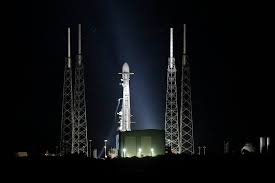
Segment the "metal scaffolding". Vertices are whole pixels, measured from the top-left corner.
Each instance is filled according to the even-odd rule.
[[[74,120],[72,134],[73,132],[72,145],[72,153],[83,154],[87,155],[88,157],[88,148],[87,127],[86,107],[85,90],[84,67],[82,62],[81,43],[81,26],[79,23],[78,40],[78,49],[77,62],[75,68],[75,76],[74,97]]]
[[[168,60],[167,79],[167,86],[166,101],[165,122],[165,144],[170,147],[172,152],[174,153],[178,153],[179,151],[179,135],[178,114],[177,93],[176,74],[176,70],[175,59],[173,56],[173,28],[170,28],[170,56]]]
[[[72,76],[72,71],[70,47],[70,28],[68,28],[68,55],[65,62],[64,73],[63,95],[62,108],[61,132],[60,150],[60,154],[63,155],[71,153],[72,145],[72,126],[74,122],[73,103],[73,97]]]
[[[184,24],[183,27],[184,31],[183,32],[183,54],[182,67],[181,88],[181,98],[180,119],[180,153],[193,154],[194,154],[194,147],[193,128],[192,109],[191,92],[190,71],[190,65],[187,59],[186,48],[186,24]]]

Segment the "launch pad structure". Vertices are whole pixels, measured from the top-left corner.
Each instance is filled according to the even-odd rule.
[[[177,153],[194,154],[194,147],[193,128],[192,107],[191,94],[191,90],[190,65],[187,58],[186,47],[186,23],[183,26],[183,49],[181,77],[181,87],[180,113],[180,119],[178,119],[178,104],[177,100],[178,98],[177,94],[176,69],[175,59],[173,55],[173,28],[170,28],[170,56],[168,60],[167,79],[166,105],[165,120],[165,142],[166,146],[170,147],[173,153]]]
[[[64,71],[63,99],[62,104],[62,112],[61,129],[60,152],[60,156],[71,154],[84,154],[88,157],[88,149],[87,128],[86,105],[85,90],[84,67],[82,59],[81,46],[81,26],[79,23],[78,32],[78,54],[76,58],[75,71],[74,93],[73,90],[73,77],[72,70],[71,47],[70,28],[68,28],[68,55],[66,59]]]
[[[166,106],[165,115],[165,133],[164,137],[165,146],[170,147],[173,153],[181,153],[194,154],[193,122],[192,115],[191,87],[190,70],[190,65],[187,58],[186,49],[186,26],[184,23],[183,30],[183,51],[181,77],[181,89],[180,111],[178,111],[177,80],[176,74],[177,72],[175,60],[173,53],[173,28],[170,28],[170,55],[168,59],[167,76]],[[71,57],[70,28],[68,28],[68,53],[65,64],[64,73],[63,97],[62,108],[61,132],[60,151],[60,155],[71,154],[84,154],[88,156],[87,120],[86,111],[85,85],[84,72],[84,67],[82,59],[81,44],[81,25],[79,25],[78,32],[78,52],[75,65],[75,81],[73,85],[72,61]],[[115,115],[119,115],[119,122],[118,132],[127,132],[131,131],[131,116],[130,89],[129,85],[131,73],[128,63],[125,62],[122,67],[122,72],[118,74],[122,75],[121,81],[121,85],[123,89],[123,96],[118,101],[122,100],[122,110]],[[117,143],[120,141],[118,138]]]
[[[165,144],[170,147],[172,152],[177,153],[179,152],[179,134],[178,113],[177,92],[176,72],[177,72],[176,68],[175,59],[173,56],[173,28],[170,28],[170,57],[168,58],[167,79],[167,84],[166,101],[165,122]]]

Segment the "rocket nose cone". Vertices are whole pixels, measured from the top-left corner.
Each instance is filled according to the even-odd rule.
[[[123,64],[122,71],[124,73],[126,73],[124,72],[129,73],[129,66],[126,62]]]

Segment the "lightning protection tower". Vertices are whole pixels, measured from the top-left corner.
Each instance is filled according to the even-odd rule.
[[[173,56],[173,28],[170,28],[170,56],[168,60],[167,79],[167,83],[166,102],[165,123],[165,144],[170,147],[172,152],[174,153],[178,153],[179,151],[179,141],[178,114],[177,93],[176,74],[176,70],[175,59]]]
[[[81,43],[81,26],[79,23],[78,32],[78,49],[77,62],[75,68],[75,75],[74,106],[74,120],[72,134],[73,132],[72,145],[72,153],[83,154],[87,155],[88,157],[88,149],[87,128],[87,124],[86,109],[85,88],[84,71],[84,67],[82,62]]]
[[[181,88],[181,98],[180,119],[180,153],[193,154],[194,154],[194,147],[193,128],[192,109],[191,92],[190,71],[190,65],[187,59],[186,48],[186,24],[184,24],[183,27],[183,48],[182,67]]]
[[[62,110],[61,131],[60,152],[61,155],[67,154],[71,153],[72,147],[72,126],[74,122],[73,103],[73,99],[72,78],[72,65],[71,60],[70,39],[70,28],[68,28],[68,55],[65,62],[64,73],[63,93]]]

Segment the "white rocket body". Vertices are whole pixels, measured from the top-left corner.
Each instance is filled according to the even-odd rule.
[[[129,65],[125,62],[123,65],[122,70],[122,77],[121,81],[123,82],[121,84],[123,88],[122,109],[121,112],[117,113],[120,115],[120,124],[119,131],[131,131],[131,117],[130,98],[130,92],[129,85],[130,75],[134,73],[130,73]]]

